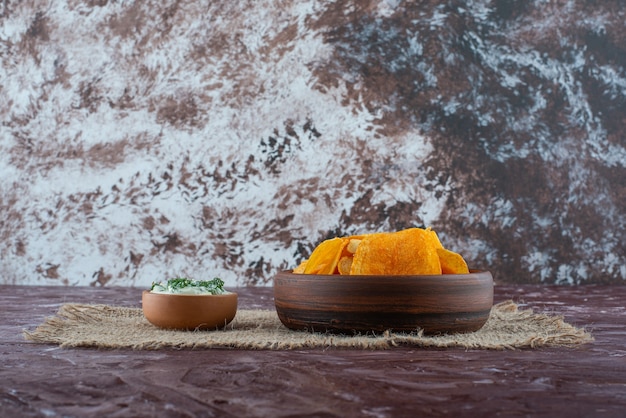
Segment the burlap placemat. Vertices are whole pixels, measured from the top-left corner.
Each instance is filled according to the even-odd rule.
[[[494,305],[489,319],[482,329],[473,333],[436,336],[425,336],[420,333],[409,334],[386,332],[379,335],[367,335],[347,336],[289,330],[282,325],[274,310],[239,310],[234,320],[225,329],[216,331],[176,331],[159,329],[146,320],[140,308],[117,307],[104,305],[76,304],[63,304],[56,315],[48,319],[33,331],[24,331],[25,339],[40,343],[57,344],[62,347],[127,348],[138,350],[177,349],[199,349],[218,348],[279,350],[315,348],[386,349],[398,346],[429,347],[443,348],[450,347],[460,347],[470,349],[502,349],[533,348],[549,346],[572,346],[592,341],[592,336],[586,331],[566,323],[562,317],[536,313],[531,310],[520,310],[514,302],[509,301]]]

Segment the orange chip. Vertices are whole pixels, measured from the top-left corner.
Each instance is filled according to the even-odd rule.
[[[293,273],[300,274],[304,274],[307,263],[308,260],[303,260],[294,270],[293,268]]]
[[[433,245],[436,247],[442,270],[442,274],[466,274],[470,272],[465,261],[461,255],[457,253],[444,248],[439,239],[435,231],[428,228],[426,230],[430,235],[430,239]]]
[[[363,235],[358,235],[360,236],[354,236],[348,237],[349,242],[348,243],[344,251],[346,251],[352,255],[355,253],[363,237]]]
[[[302,262],[293,272],[304,274],[338,274],[369,275],[373,274],[388,275],[462,274],[470,272],[462,255],[444,248],[435,232],[430,228],[411,228],[406,230],[390,233],[376,233],[329,239],[324,241],[315,248],[309,259]]]
[[[347,257],[342,257],[339,261],[337,267],[339,274],[344,275],[349,275],[353,261],[352,257],[345,256]]]
[[[362,239],[355,252],[350,272],[353,275],[418,275],[441,274],[442,270],[437,251],[437,246],[434,239],[439,242],[437,237],[431,231],[418,228],[412,228],[393,233],[377,233],[365,235]]]
[[[430,243],[430,244],[436,248],[444,248],[440,241],[436,232],[429,227],[424,231],[427,233],[427,239]]]
[[[342,249],[337,266],[335,273],[343,275],[349,275],[353,259],[354,254],[364,235],[358,235],[354,236],[350,236],[343,238],[346,242]]]
[[[348,244],[349,240],[344,238],[333,238],[324,241],[315,248],[308,260],[304,270],[304,274],[332,274],[336,273],[336,268],[343,250],[346,245]]]
[[[465,274],[469,273],[468,267],[465,261],[461,255],[452,251],[442,248],[437,248],[437,253],[440,260],[442,272],[444,274]]]

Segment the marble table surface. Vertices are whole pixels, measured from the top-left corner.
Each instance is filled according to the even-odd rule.
[[[607,417],[622,416],[626,403],[626,286],[551,286],[498,284],[495,288],[495,302],[511,299],[520,305],[541,312],[564,316],[567,322],[588,329],[594,337],[594,342],[577,347],[492,351],[485,350],[396,348],[384,351],[321,349],[289,351],[203,350],[165,350],[155,351],[68,349],[25,341],[21,331],[33,329],[65,303],[80,302],[140,307],[141,289],[126,287],[80,287],[0,286],[0,416],[27,417],[79,416],[138,417],[263,417],[267,416],[346,417],[460,416]],[[271,287],[237,288],[241,308],[273,308],[273,292]]]

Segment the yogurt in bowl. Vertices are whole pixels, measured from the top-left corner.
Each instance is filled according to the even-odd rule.
[[[218,278],[206,281],[197,281],[185,278],[176,278],[163,282],[153,283],[151,290],[145,290],[142,294],[142,306],[144,315],[149,322],[160,328],[178,330],[214,330],[223,328],[233,320],[236,314],[238,301],[236,293],[225,290],[223,281]]]

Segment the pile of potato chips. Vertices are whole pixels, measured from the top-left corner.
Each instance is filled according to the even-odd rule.
[[[308,260],[303,261],[293,272],[302,274],[341,275],[417,275],[460,274],[469,273],[468,266],[461,255],[444,248],[435,232],[429,228],[410,228],[396,232],[386,232],[334,238],[326,240],[319,244],[312,253]]]

